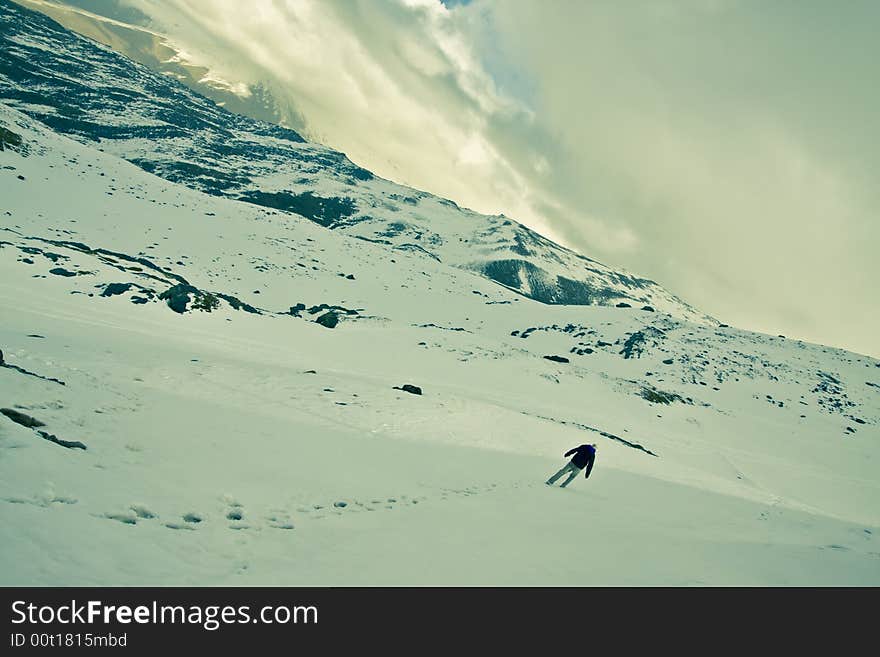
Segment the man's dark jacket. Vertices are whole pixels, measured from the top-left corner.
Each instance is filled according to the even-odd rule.
[[[581,446],[571,449],[563,455],[567,457],[571,454],[575,454],[571,460],[574,465],[582,469],[586,467],[585,478],[588,478],[592,469],[595,458],[595,448],[591,445],[579,445]]]

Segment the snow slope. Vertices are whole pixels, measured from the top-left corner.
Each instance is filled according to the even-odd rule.
[[[384,180],[351,162],[343,153],[305,141],[295,131],[230,113],[171,78],[137,64],[110,49],[67,30],[45,16],[5,0],[0,0],[0,96],[10,105],[62,133],[119,156],[162,177],[208,193],[298,213],[319,224],[400,251],[474,271],[525,296],[552,304],[649,306],[690,320],[718,324],[651,280],[611,268],[560,246],[506,216],[485,216],[457,206],[454,202]]]
[[[880,361],[849,352],[631,308],[541,304],[471,270],[326,228],[293,214],[209,194],[161,179],[93,144],[60,135],[6,103],[0,103],[0,125],[23,141],[7,136],[0,160],[0,343],[7,366],[0,368],[0,407],[33,416],[58,441],[81,441],[88,449],[67,448],[0,414],[0,584],[127,584],[880,585],[880,484],[877,479]],[[585,441],[598,444],[598,461],[589,480],[579,478],[566,490],[542,484],[563,463],[562,452]],[[323,305],[341,307],[335,329],[318,324]],[[407,383],[422,387],[422,396],[395,389]]]

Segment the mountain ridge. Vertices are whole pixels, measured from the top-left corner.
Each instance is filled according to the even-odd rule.
[[[523,295],[548,304],[601,305],[629,304],[647,307],[697,321],[716,323],[649,279],[616,270],[559,245],[503,215],[488,216],[460,208],[452,201],[387,181],[352,163],[343,153],[304,140],[298,132],[231,113],[172,79],[154,72],[85,37],[70,32],[46,16],[5,0],[0,5],[4,47],[0,56],[0,98],[60,132],[93,142],[156,175],[216,195],[221,195],[301,215],[324,226],[398,249],[415,251],[476,272]]]

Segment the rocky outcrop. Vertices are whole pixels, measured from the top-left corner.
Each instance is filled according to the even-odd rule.
[[[182,314],[187,311],[189,302],[191,301],[190,295],[194,296],[199,294],[199,290],[191,285],[179,283],[159,294],[160,299],[165,300],[169,308],[175,312]]]
[[[2,126],[0,126],[0,151],[8,149],[18,151],[22,150],[23,140],[21,136]]]
[[[318,317],[315,321],[319,324],[327,328],[332,329],[336,327],[339,321],[339,315],[334,311],[330,311]]]
[[[661,340],[665,339],[666,335],[663,331],[652,326],[648,326],[643,329],[630,334],[624,343],[623,347],[619,353],[623,355],[625,359],[638,358],[647,350],[650,339],[652,346],[656,346]]]
[[[45,423],[31,416],[11,408],[0,408],[0,413],[16,423],[28,428],[33,428],[45,426]]]
[[[641,397],[652,403],[669,404],[675,401],[678,401],[684,403],[688,403],[682,396],[675,393],[666,392],[653,387],[643,387],[639,394]]]
[[[128,291],[133,287],[133,283],[111,283],[105,287],[100,296],[105,297],[109,297],[121,294],[123,294]]]
[[[69,449],[79,449],[86,450],[87,446],[83,443],[79,441],[70,441],[61,439],[56,436],[45,431],[40,430],[39,427],[45,426],[45,423],[33,417],[14,409],[8,408],[0,408],[0,413],[16,423],[27,428],[32,429],[42,438],[48,441]]]
[[[83,443],[79,441],[71,441],[60,439],[56,436],[43,431],[38,430],[37,433],[43,438],[48,441],[69,449],[77,449],[86,450],[87,446]]]

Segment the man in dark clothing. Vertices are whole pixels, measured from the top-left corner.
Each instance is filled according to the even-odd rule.
[[[569,476],[561,486],[564,488],[573,480],[582,469],[586,468],[585,478],[588,478],[592,469],[595,460],[596,450],[595,444],[585,444],[572,449],[564,454],[565,458],[574,453],[574,457],[545,483],[550,486],[565,473],[570,472]]]

